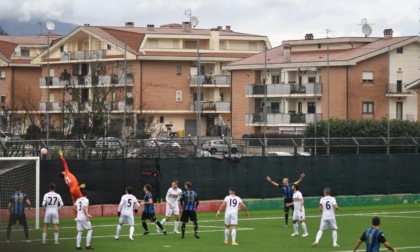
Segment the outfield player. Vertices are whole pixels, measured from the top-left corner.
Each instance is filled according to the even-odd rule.
[[[232,240],[232,245],[235,246],[239,244],[236,241],[236,235],[237,231],[236,231],[238,223],[238,214],[239,206],[245,210],[247,218],[249,215],[248,209],[242,201],[240,197],[236,196],[236,188],[229,188],[229,195],[225,197],[224,201],[220,206],[216,216],[217,218],[219,215],[221,210],[225,209],[225,235],[224,244],[228,244],[229,233],[230,231],[230,227],[232,227],[232,234],[231,232]]]
[[[380,244],[383,243],[385,247],[394,252],[398,251],[394,248],[392,246],[386,239],[383,233],[379,228],[380,224],[380,218],[378,217],[373,217],[372,222],[372,227],[368,228],[362,235],[356,243],[354,248],[353,251],[356,252],[356,251],[362,242],[365,241],[367,246],[366,252],[378,252],[380,247]]]
[[[291,236],[297,236],[299,235],[298,228],[298,222],[300,222],[302,227],[303,231],[302,237],[307,237],[308,235],[307,228],[305,222],[305,215],[304,202],[302,194],[299,190],[298,191],[299,187],[296,183],[292,185],[293,195],[293,201],[292,203],[288,203],[287,206],[291,206],[294,205],[293,219],[293,223],[294,233],[291,234]]]
[[[26,194],[21,192],[21,187],[17,186],[14,194],[12,194],[9,200],[8,207],[10,214],[9,220],[7,228],[7,240],[9,243],[10,239],[11,231],[11,227],[16,224],[17,221],[19,221],[19,225],[23,226],[24,230],[24,234],[26,239],[26,242],[31,242],[29,239],[29,234],[26,216],[25,213],[25,207],[26,205],[30,211],[30,209],[31,203]]]
[[[77,244],[76,249],[78,250],[82,250],[81,243],[83,230],[85,229],[87,230],[86,241],[86,249],[94,249],[91,245],[92,231],[93,233],[91,224],[90,219],[92,217],[88,212],[89,200],[88,200],[86,191],[81,191],[82,195],[83,196],[78,199],[77,199],[73,207],[77,212],[77,216],[76,220],[77,224],[77,232],[78,230],[77,239]]]
[[[194,235],[197,239],[201,238],[198,235],[198,222],[196,212],[197,206],[198,208],[199,202],[198,197],[196,192],[192,190],[192,183],[190,182],[186,182],[185,185],[185,191],[183,191],[180,202],[181,206],[183,210],[181,217],[182,225],[182,233],[181,238],[184,238],[185,234],[186,224],[190,220],[193,222],[194,226]]]
[[[123,224],[127,224],[130,226],[129,235],[129,239],[134,241],[133,237],[134,231],[134,218],[133,209],[134,207],[134,212],[137,213],[140,206],[136,197],[131,193],[133,193],[133,189],[131,186],[127,186],[129,187],[126,187],[126,194],[122,196],[120,203],[118,207],[119,224],[117,226],[115,239],[118,240],[119,238],[120,232]]]
[[[182,190],[178,187],[178,181],[173,181],[171,186],[172,187],[168,189],[166,197],[166,203],[167,201],[166,208],[166,216],[163,220],[162,218],[161,224],[163,225],[168,221],[170,220],[172,213],[175,217],[174,228],[173,232],[178,234],[179,233],[178,229],[179,223],[179,208],[178,203],[182,194]]]
[[[152,188],[150,184],[146,184],[143,189],[145,193],[144,200],[141,204],[144,205],[144,208],[141,219],[142,221],[142,225],[144,229],[145,230],[144,235],[148,235],[150,233],[149,232],[146,221],[147,219],[154,223],[162,230],[164,235],[167,235],[167,233],[160,222],[156,220],[155,212],[154,210],[153,199],[151,191]]]
[[[336,222],[335,214],[335,210],[339,210],[339,208],[336,202],[335,198],[330,196],[331,191],[330,188],[325,188],[323,192],[324,196],[320,201],[319,208],[322,213],[320,228],[316,236],[316,240],[315,241],[312,245],[314,248],[318,243],[322,236],[324,231],[329,227],[332,229],[333,247],[340,247],[337,243],[337,230],[338,228]]]
[[[293,201],[293,197],[292,184],[299,184],[303,179],[306,173],[302,173],[297,181],[293,183],[289,183],[289,179],[287,178],[283,178],[282,183],[281,185],[273,181],[272,180],[270,176],[267,176],[266,179],[269,182],[274,186],[275,186],[281,189],[283,197],[284,206],[285,226],[286,227],[288,227],[288,223],[289,211],[291,207],[293,213],[294,209],[294,208],[293,204],[289,206],[287,206],[288,203],[292,203]]]
[[[64,178],[65,183],[69,186],[71,196],[73,204],[74,204],[77,199],[83,196],[80,190],[81,188],[85,188],[85,184],[84,184],[79,185],[79,183],[75,176],[70,172],[66,161],[63,155],[64,155],[63,151],[59,149],[59,156],[64,168],[64,172],[61,173],[61,177]]]
[[[56,187],[54,183],[49,184],[49,192],[44,195],[42,205],[45,209],[44,225],[43,230],[42,239],[42,243],[45,244],[46,242],[48,227],[51,222],[54,226],[54,234],[55,244],[59,244],[58,237],[59,239],[59,215],[58,211],[62,208],[64,204],[60,195],[55,192]]]

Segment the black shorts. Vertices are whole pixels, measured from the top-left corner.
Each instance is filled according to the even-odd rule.
[[[22,215],[10,215],[9,220],[9,225],[12,226],[16,224],[17,222],[18,221],[19,221],[19,225],[23,226],[27,226],[27,222],[26,215],[24,214]]]
[[[147,213],[143,212],[141,218],[142,222],[143,220],[147,220],[147,219],[151,221],[152,222],[156,222],[156,218],[155,213]]]
[[[186,223],[190,220],[193,222],[197,222],[197,218],[196,211],[194,211],[184,210],[182,213],[181,218],[181,222]]]
[[[294,205],[288,206],[285,205],[288,203],[292,203],[293,201],[293,199],[284,199],[284,212],[287,212],[288,214],[290,208],[293,212],[294,210]]]

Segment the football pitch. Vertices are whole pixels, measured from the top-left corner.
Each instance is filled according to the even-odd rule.
[[[294,227],[284,227],[284,219],[282,211],[250,211],[250,217],[246,218],[244,211],[239,213],[239,228],[237,234],[237,242],[240,246],[223,245],[224,235],[223,216],[216,218],[214,213],[198,213],[200,239],[196,239],[192,233],[192,223],[187,224],[187,232],[184,240],[177,234],[173,234],[173,219],[166,226],[169,235],[157,234],[154,224],[148,223],[150,235],[144,237],[139,214],[136,215],[136,221],[134,241],[128,239],[129,226],[123,226],[119,240],[114,239],[118,217],[104,217],[92,218],[93,232],[92,245],[96,251],[197,251],[201,252],[212,251],[286,251],[290,252],[313,251],[331,251],[342,252],[351,251],[356,241],[370,224],[373,216],[381,217],[381,229],[390,243],[400,251],[420,251],[419,227],[420,221],[420,206],[415,204],[356,207],[343,207],[337,212],[338,234],[338,240],[339,248],[333,248],[331,230],[326,231],[316,248],[311,247],[319,227],[320,221],[320,212],[314,208],[306,209],[306,222],[308,227],[309,237],[301,237],[302,230],[299,226],[299,237],[290,237]],[[4,228],[0,232],[0,251],[73,251],[76,247],[76,231],[74,219],[61,219],[60,230],[60,245],[54,245],[52,229],[49,230],[47,244],[41,244],[41,230],[30,230],[31,243],[24,242],[22,229],[14,228],[10,243],[4,242],[6,235]],[[82,243],[84,249],[86,233],[84,231]],[[365,251],[365,244],[362,244],[358,251]],[[160,221],[164,216],[157,216]],[[380,250],[387,250],[383,245]]]

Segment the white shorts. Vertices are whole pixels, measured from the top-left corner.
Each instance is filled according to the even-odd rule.
[[[328,220],[321,219],[320,230],[324,231],[329,227],[330,227],[334,230],[337,230],[338,228],[336,222],[336,220],[334,219],[326,219]]]
[[[238,223],[238,213],[236,212],[232,212],[234,213],[225,213],[225,225],[237,225]]]
[[[119,223],[122,224],[127,224],[131,226],[135,225],[134,224],[134,216],[132,215],[121,215],[119,218]]]
[[[296,209],[293,213],[293,220],[304,221],[305,219],[305,213],[304,209],[301,213],[301,211],[296,211]]]
[[[55,224],[59,224],[59,217],[58,212],[48,212],[48,210],[45,214],[44,221],[45,224],[51,224],[49,223]]]
[[[172,209],[171,209],[169,204],[166,204],[166,216],[169,217],[173,215],[171,214],[175,215],[179,215],[179,208],[178,204],[174,205]]]
[[[77,220],[77,230],[79,231],[83,231],[83,229],[88,229],[86,230],[92,229],[91,223],[90,221],[82,220]]]

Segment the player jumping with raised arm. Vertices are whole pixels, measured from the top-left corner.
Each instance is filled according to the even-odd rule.
[[[79,185],[79,183],[74,175],[70,172],[66,161],[63,156],[64,154],[62,150],[59,150],[59,155],[62,163],[64,167],[64,172],[61,173],[61,177],[64,178],[65,183],[69,186],[71,196],[73,204],[74,204],[76,200],[83,196],[80,190],[81,188],[85,188],[85,184],[83,184]]]

